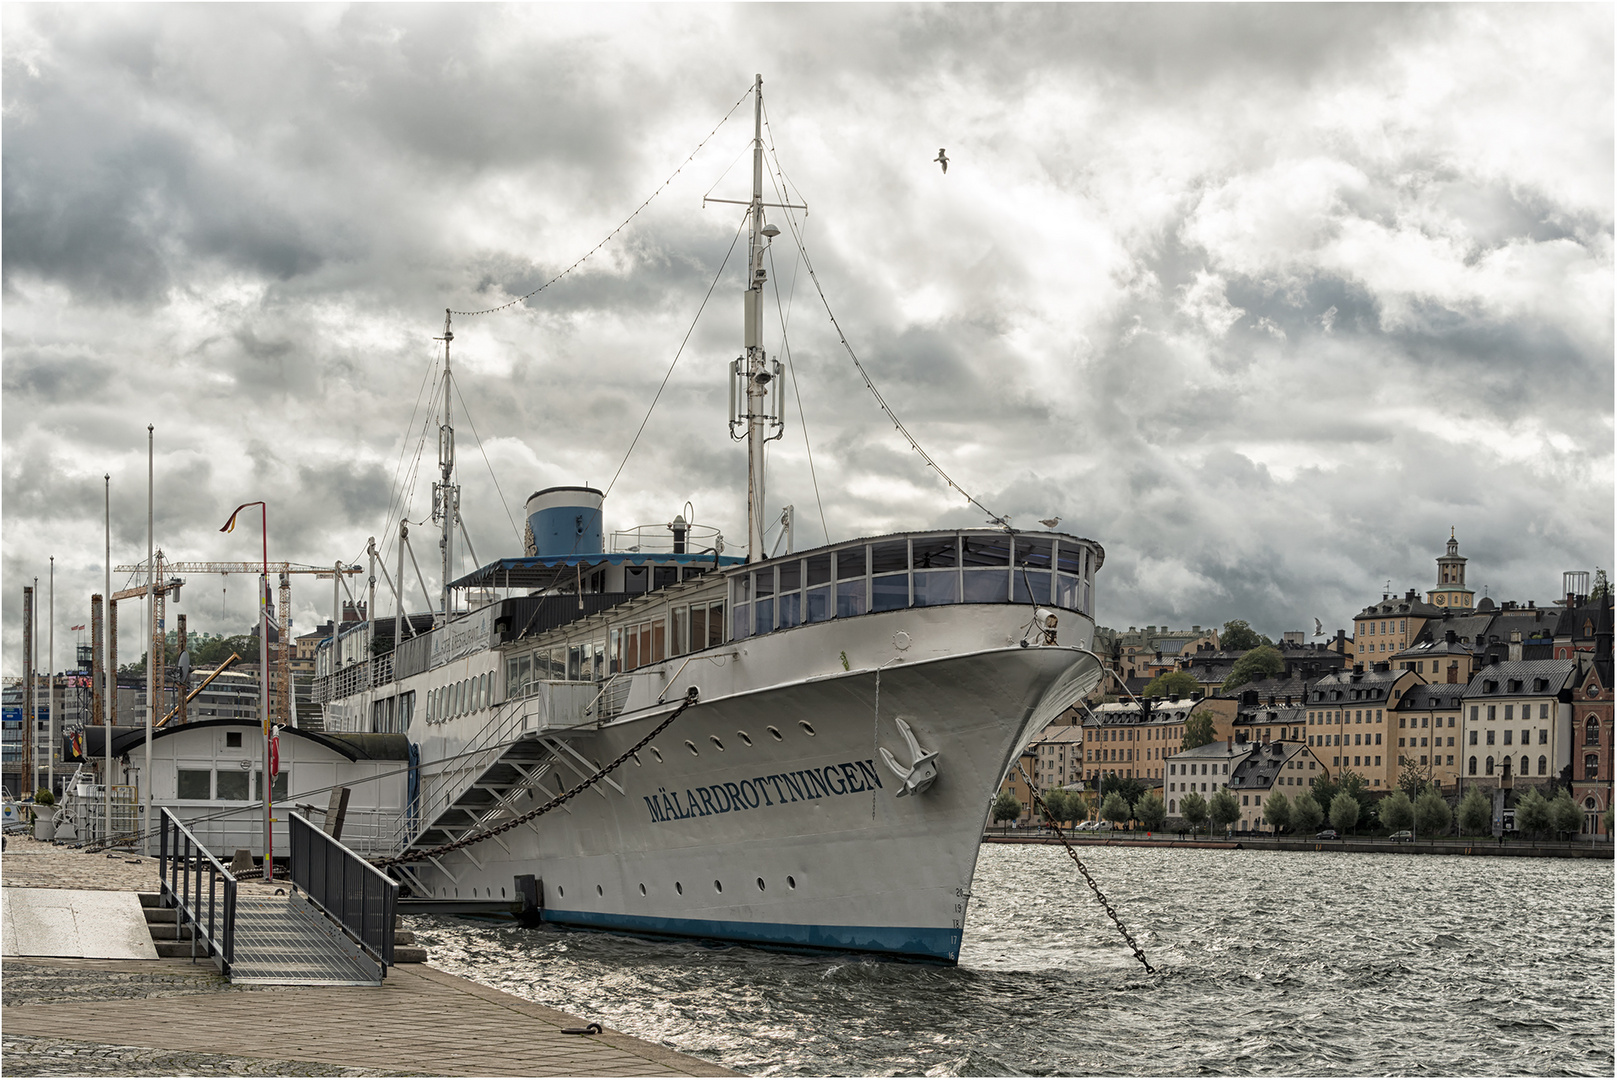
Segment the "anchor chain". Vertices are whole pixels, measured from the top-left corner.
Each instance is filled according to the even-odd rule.
[[[372,865],[381,868],[418,861],[449,853],[496,836],[560,807],[577,795],[598,784],[601,780],[621,766],[670,726],[684,711],[698,701],[697,687],[690,687],[680,705],[666,718],[638,742],[613,761],[569,790],[558,795],[542,805],[489,829],[467,835],[437,847],[373,861]]]
[[[1155,974],[1156,970],[1148,961],[1143,950],[1138,944],[1082,861],[1062,830],[1052,817],[1018,757],[1016,764],[1036,806],[1043,813],[1085,880],[1124,939],[1148,974]]]

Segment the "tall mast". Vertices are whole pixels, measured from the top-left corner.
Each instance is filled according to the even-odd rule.
[[[765,282],[762,191],[763,147],[761,136],[761,73],[755,76],[755,134],[753,144],[753,177],[749,237],[749,280],[745,299],[744,326],[748,465],[748,561],[764,559],[765,475],[764,449],[767,440],[764,399],[771,376],[762,344],[763,304]]]
[[[458,516],[458,486],[451,483],[454,464],[454,434],[451,419],[451,376],[450,351],[453,338],[450,309],[446,309],[445,327],[442,339],[445,346],[445,361],[443,399],[443,420],[439,430],[439,463],[441,479],[434,487],[434,519],[441,523],[440,547],[442,570],[441,603],[443,619],[447,624],[451,613],[451,596],[453,528]]]

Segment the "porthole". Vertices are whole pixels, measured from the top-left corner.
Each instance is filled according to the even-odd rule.
[[[603,896],[604,894],[602,885],[597,884],[597,892],[598,896]]]
[[[637,767],[642,767],[643,764],[637,752],[631,755],[633,760]]]
[[[760,877],[756,881],[757,887],[759,890],[761,892],[765,890],[765,883],[764,879]]]
[[[458,897],[458,888],[457,886],[454,890],[454,895],[457,899]]]
[[[716,893],[723,893],[722,884],[719,880],[714,880],[714,886]]]
[[[815,730],[809,722],[805,721],[799,721],[799,726],[803,729],[805,733],[812,737],[816,734]]]
[[[753,745],[752,741],[746,732],[742,731],[737,731],[737,736],[746,746],[750,747]]]
[[[502,887],[501,894],[502,892],[502,899],[507,899],[507,892],[506,888]]]
[[[662,756],[656,747],[651,747],[650,749],[653,756],[660,763],[664,761]]]
[[[773,726],[768,726],[767,729],[771,736],[777,741],[782,741],[783,737],[780,731]]]
[[[683,891],[682,884],[676,881],[675,885],[676,893],[682,895]]]
[[[647,895],[646,887],[642,882],[639,886],[639,890],[642,897]]]
[[[564,896],[565,894],[564,887],[558,885],[557,890],[558,896]]]
[[[690,739],[685,740],[685,745],[693,756],[699,756],[699,752],[696,746]]]
[[[716,736],[710,736],[710,740],[721,752],[725,750],[725,748],[721,740]]]
[[[787,880],[789,888],[793,889],[797,888],[794,876],[788,875]]]

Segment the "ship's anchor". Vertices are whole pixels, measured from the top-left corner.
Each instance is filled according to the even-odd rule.
[[[913,765],[905,769],[884,746],[880,748],[881,755],[888,766],[903,782],[896,792],[896,797],[925,793],[937,778],[936,760],[939,754],[935,751],[927,752],[920,747],[910,726],[900,717],[895,717],[895,721],[908,746]]]

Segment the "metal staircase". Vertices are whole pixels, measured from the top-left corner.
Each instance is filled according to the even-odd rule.
[[[606,711],[608,691],[591,683],[538,683],[529,695],[497,706],[491,720],[458,754],[433,773],[423,773],[413,812],[405,815],[395,836],[392,850],[406,857],[483,832],[532,808],[537,800],[555,797],[574,781],[569,773],[587,777],[599,767],[567,743],[565,734],[596,726]],[[435,857],[422,854],[453,880],[457,877]],[[507,848],[506,839],[495,837],[491,841]],[[468,849],[466,855],[480,865],[477,855]],[[606,785],[623,790],[607,778]]]

